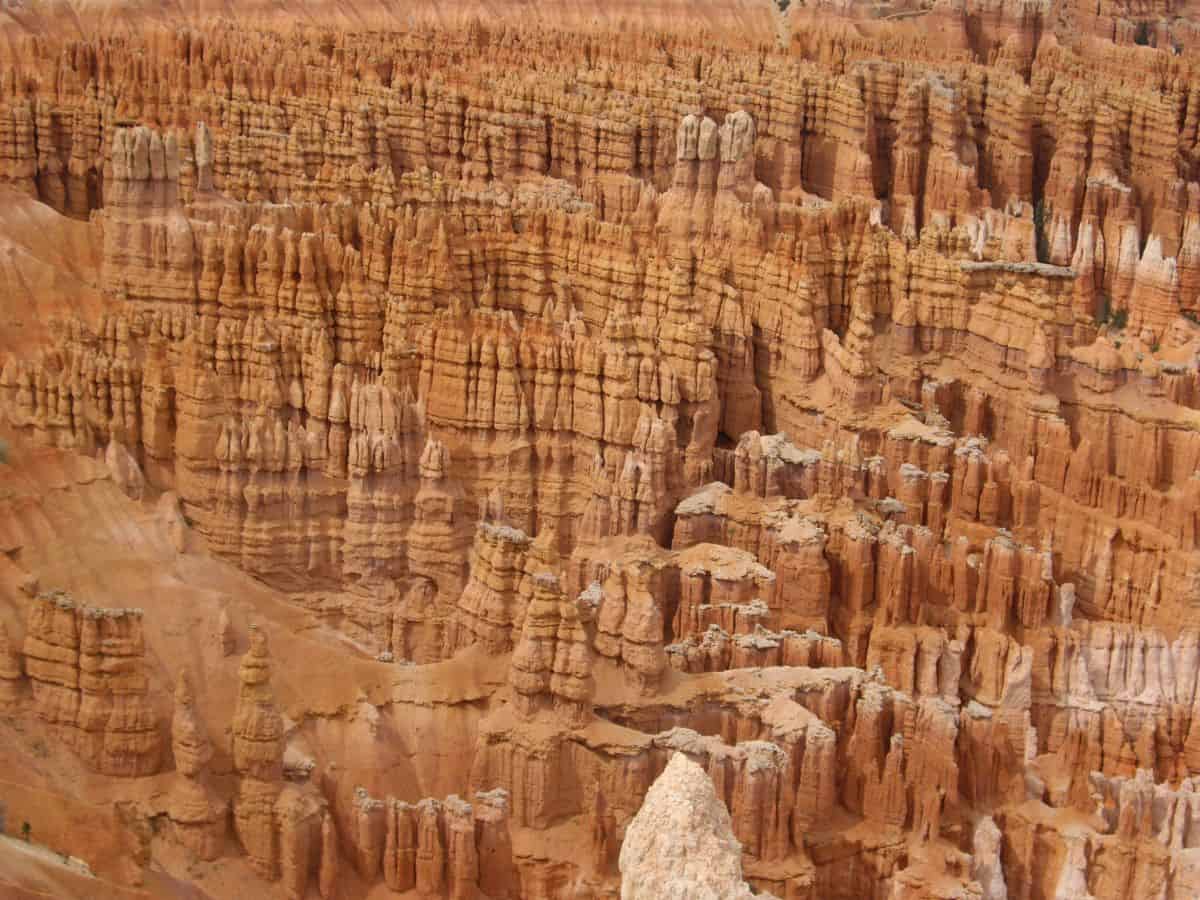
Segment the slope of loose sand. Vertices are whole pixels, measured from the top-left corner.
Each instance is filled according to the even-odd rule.
[[[0,313],[0,352],[30,353],[45,344],[52,319],[76,314],[93,324],[98,317],[104,303],[98,290],[99,262],[98,230],[88,223],[66,218],[39,201],[10,189],[0,188]]]

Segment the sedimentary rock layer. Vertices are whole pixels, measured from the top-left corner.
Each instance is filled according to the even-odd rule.
[[[1200,68],[1187,7],[966,2],[644,5],[539,8],[542,25],[519,19],[520,4],[313,6],[302,28],[274,7],[73,10],[48,5],[0,19],[0,419],[11,449],[0,475],[0,762],[30,766],[35,787],[0,782],[14,810],[71,809],[46,834],[81,834],[79,854],[113,884],[184,893],[199,871],[211,896],[366,897],[384,890],[445,898],[786,897],[790,900],[1195,896],[1200,736]],[[100,802],[112,818],[100,829],[82,812]]]

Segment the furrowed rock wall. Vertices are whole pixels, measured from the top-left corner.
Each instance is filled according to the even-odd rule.
[[[676,23],[660,3],[628,16],[516,28],[499,7],[450,27],[426,9],[376,32],[318,9],[310,26],[281,29],[264,13],[7,42],[0,56],[0,182],[10,199],[78,219],[99,249],[90,280],[104,307],[53,321],[48,342],[0,348],[0,411],[15,442],[93,458],[137,510],[152,503],[180,558],[206,552],[255,580],[202,623],[203,666],[193,670],[158,649],[175,612],[92,608],[36,589],[0,622],[0,711],[53,733],[92,773],[139,797],[132,819],[170,825],[139,852],[178,873],[177,853],[298,898],[416,892],[429,897],[636,897],[649,888],[742,897],[751,889],[793,899],[1193,896],[1200,656],[1200,368],[1200,93],[1187,7],[974,2],[705,6]],[[714,848],[701,874],[654,822],[684,822]],[[309,673],[318,646],[342,663]]]

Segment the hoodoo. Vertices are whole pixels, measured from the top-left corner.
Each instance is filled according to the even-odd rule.
[[[0,16],[0,897],[632,900],[773,897],[795,900],[1184,900],[1200,896],[1200,50],[1196,10],[1186,4],[1028,0],[789,0],[210,2],[14,2]]]

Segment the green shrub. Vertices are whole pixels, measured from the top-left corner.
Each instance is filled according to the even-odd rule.
[[[1123,309],[1114,311],[1111,317],[1111,325],[1117,330],[1121,330],[1125,328],[1128,317],[1128,310]]]

